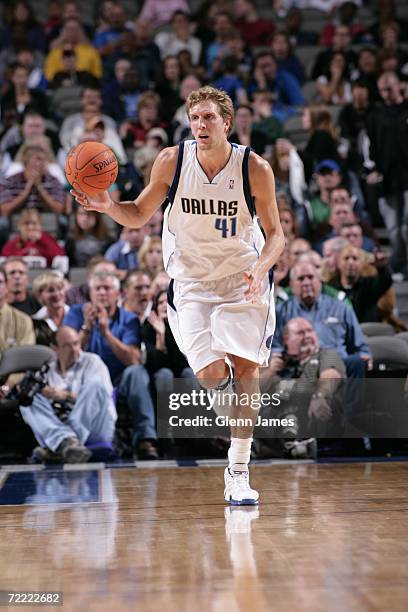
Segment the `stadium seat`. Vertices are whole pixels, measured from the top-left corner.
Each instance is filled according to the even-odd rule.
[[[366,337],[379,336],[394,336],[396,332],[393,327],[389,324],[385,323],[373,322],[367,322],[365,323],[361,323],[361,328]]]

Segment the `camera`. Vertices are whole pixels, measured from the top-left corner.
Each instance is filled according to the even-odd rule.
[[[36,394],[40,392],[47,384],[47,375],[49,368],[49,364],[45,362],[40,369],[34,371],[32,370],[27,371],[20,383],[16,387],[16,397],[20,405],[25,406],[31,405]]]

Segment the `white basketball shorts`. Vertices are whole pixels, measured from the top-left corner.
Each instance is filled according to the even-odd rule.
[[[238,273],[212,282],[183,282],[172,280],[169,287],[168,298],[168,321],[177,344],[195,373],[217,360],[224,359],[227,355],[238,356],[263,366],[268,365],[273,335],[275,328],[275,310],[272,274],[264,280],[262,293],[257,303],[247,302],[244,293],[248,288],[248,284],[244,279],[242,271]]]

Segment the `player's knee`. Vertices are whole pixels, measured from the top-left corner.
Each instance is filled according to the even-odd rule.
[[[200,383],[203,387],[209,389],[217,387],[223,379],[224,380],[228,374],[228,369],[225,362],[221,359],[210,364],[196,373],[196,376]]]

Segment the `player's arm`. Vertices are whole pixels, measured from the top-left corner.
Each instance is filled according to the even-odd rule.
[[[80,204],[86,209],[108,214],[111,217],[118,223],[124,226],[132,228],[139,228],[146,224],[153,214],[162,204],[167,196],[176,168],[178,152],[178,147],[169,147],[161,151],[157,157],[153,165],[149,184],[144,188],[135,201],[115,202],[111,197],[107,191],[95,197],[91,197],[73,190],[71,192],[79,204]]]
[[[249,285],[246,295],[248,300],[255,300],[260,292],[263,279],[268,272],[277,262],[285,246],[285,240],[279,217],[275,194],[275,183],[273,173],[269,164],[257,154],[251,152],[249,160],[249,177],[251,192],[255,200],[256,211],[265,235],[265,244],[257,262],[252,269],[245,273],[245,277]]]

